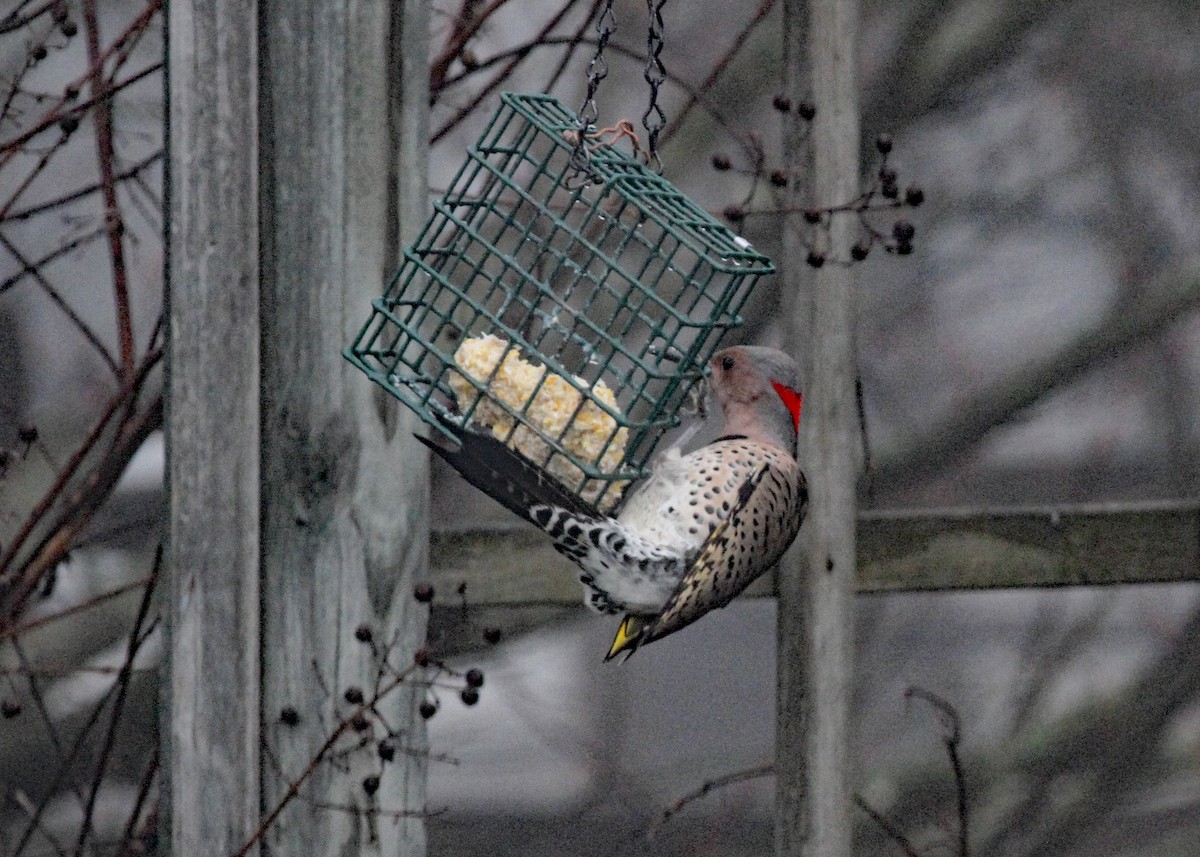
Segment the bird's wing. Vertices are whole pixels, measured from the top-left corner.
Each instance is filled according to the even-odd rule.
[[[741,484],[736,500],[727,517],[713,529],[671,596],[658,614],[636,632],[623,624],[608,657],[663,637],[691,623],[712,609],[726,605],[779,559],[794,539],[802,521],[807,502],[806,482],[798,467],[792,473],[776,464],[763,462]]]
[[[600,514],[594,506],[571,492],[556,480],[538,469],[532,463],[487,432],[456,424],[442,419],[442,425],[456,438],[453,442],[437,431],[432,439],[417,435],[417,439],[453,467],[470,483],[521,517],[533,521],[531,509],[540,504],[549,504],[582,516],[594,517]]]

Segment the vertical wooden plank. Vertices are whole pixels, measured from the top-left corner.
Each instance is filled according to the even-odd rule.
[[[256,828],[259,815],[259,635],[258,602],[259,515],[259,352],[256,4],[247,0],[177,0],[168,6],[168,76],[169,127],[168,218],[167,485],[169,500],[169,665],[166,685],[164,835],[170,854],[231,854]]]
[[[799,347],[807,349],[805,419],[802,425],[801,460],[809,481],[811,504],[798,553],[781,568],[779,587],[777,737],[777,854],[812,857],[849,857],[851,844],[848,756],[848,707],[852,661],[855,554],[855,482],[859,457],[854,390],[852,268],[827,263],[810,279],[800,275],[806,253],[797,238],[801,228],[794,215],[787,226],[784,289],[810,287],[812,295],[797,301],[793,329],[804,334]],[[795,99],[803,96],[802,81],[808,78],[817,112],[812,125],[812,197],[819,205],[846,202],[857,194],[859,143],[856,62],[857,4],[852,0],[809,0],[806,16],[798,0],[784,4],[788,85]],[[832,259],[847,259],[853,238],[853,219],[845,217],[832,220],[823,250]],[[804,170],[804,157],[794,149],[788,153],[793,169]]]
[[[355,639],[355,630],[365,624],[396,668],[408,666],[424,637],[424,612],[411,598],[413,575],[428,564],[427,457],[411,436],[416,422],[343,360],[339,352],[361,325],[395,265],[396,246],[420,227],[426,212],[426,10],[421,2],[395,4],[382,0],[266,0],[263,25],[264,220],[263,273],[263,528],[263,717],[272,762],[263,767],[264,806],[269,810],[285,798],[290,784],[308,768],[324,740],[353,710],[344,693],[355,686],[371,697],[380,673],[371,648]],[[319,765],[264,839],[270,853],[317,855],[423,855],[424,831],[422,820],[402,815],[424,809],[424,728],[416,710],[420,693],[402,687],[379,706],[389,725],[401,731],[395,762],[383,764],[372,745]],[[280,722],[279,711],[294,708],[301,720],[293,726]],[[378,791],[368,793],[363,780],[383,773]],[[338,746],[345,749],[365,734],[351,733]],[[373,720],[374,737],[382,738],[384,726]]]

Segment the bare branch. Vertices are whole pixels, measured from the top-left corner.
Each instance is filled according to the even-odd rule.
[[[706,796],[713,791],[739,783],[774,775],[776,765],[772,762],[766,764],[720,776],[705,782],[698,788],[685,794],[662,810],[658,818],[645,832],[645,839],[652,839],[660,828],[679,812],[688,805]]]
[[[943,469],[956,462],[993,429],[1042,399],[1045,395],[1068,384],[1104,362],[1135,348],[1200,304],[1200,273],[1175,274],[1165,282],[1145,288],[1142,303],[1114,308],[1101,323],[1081,333],[1048,356],[1023,367],[977,393],[927,430],[908,432],[902,445],[878,451],[875,471],[867,476],[878,483],[907,482]]]
[[[862,796],[856,793],[853,797],[854,802],[901,848],[908,857],[924,857],[912,845],[897,825],[869,805]]]

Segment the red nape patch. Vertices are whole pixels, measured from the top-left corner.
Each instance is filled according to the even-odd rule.
[[[798,430],[800,420],[803,398],[800,393],[776,381],[771,381],[773,387],[792,415],[795,428]]]

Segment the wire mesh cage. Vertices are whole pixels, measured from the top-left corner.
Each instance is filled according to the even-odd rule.
[[[756,279],[774,270],[769,260],[632,156],[597,135],[588,135],[590,182],[581,184],[571,161],[577,138],[575,114],[552,96],[503,93],[500,106],[424,228],[345,356],[447,438],[457,440],[463,429],[486,432],[602,511],[616,507],[628,482],[640,477],[664,432],[678,424],[680,407],[726,331],[742,322],[738,314]]]

